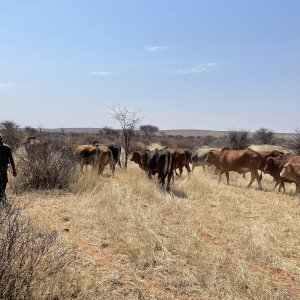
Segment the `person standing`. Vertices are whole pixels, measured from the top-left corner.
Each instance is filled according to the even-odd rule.
[[[10,146],[7,145],[3,143],[2,135],[0,133],[0,203],[2,204],[6,204],[6,192],[5,194],[6,186],[8,181],[8,177],[7,173],[8,169],[8,165],[10,162],[12,169],[14,178],[16,176],[17,176],[15,165]]]

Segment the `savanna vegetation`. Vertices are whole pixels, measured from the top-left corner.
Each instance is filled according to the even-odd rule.
[[[138,166],[128,160],[127,170],[116,167],[115,177],[107,169],[101,177],[90,168],[82,174],[79,170],[71,150],[75,144],[90,144],[96,141],[107,144],[122,143],[123,132],[106,127],[95,133],[49,133],[29,128],[22,130],[14,123],[14,128],[1,127],[1,132],[8,143],[12,133],[11,141],[16,141],[14,152],[18,173],[16,178],[10,177],[8,192],[11,207],[0,210],[0,250],[2,255],[0,271],[0,299],[300,299],[300,215],[299,196],[293,196],[295,185],[287,185],[287,194],[272,191],[274,184],[273,179],[264,173],[262,183],[263,191],[257,191],[255,183],[252,189],[246,189],[249,178],[234,173],[230,175],[231,184],[219,183],[213,169],[208,168],[205,173],[199,166],[190,177],[185,171],[182,178],[175,178],[169,194],[159,188],[156,180],[150,181]],[[129,152],[138,149],[152,149],[163,146],[188,148],[201,147],[229,147],[237,149],[249,146],[255,150],[278,149],[297,153],[299,132],[285,140],[266,130],[260,130],[257,135],[233,130],[223,137],[207,136],[171,136],[162,134],[155,126],[147,125],[130,132]],[[26,139],[33,133],[41,142],[29,152],[25,149]]]

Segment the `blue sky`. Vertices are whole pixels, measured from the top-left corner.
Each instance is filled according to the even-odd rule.
[[[254,131],[262,126],[277,132],[291,132],[300,127],[299,115],[300,107],[300,1],[211,0],[134,0],[80,1],[72,0],[30,1],[0,0],[0,120],[13,120],[21,126],[52,128],[69,127],[119,127],[109,114],[111,105],[127,106],[130,111],[142,110],[138,115],[144,118],[141,124],[151,124],[163,129],[205,129],[218,130],[241,129]]]

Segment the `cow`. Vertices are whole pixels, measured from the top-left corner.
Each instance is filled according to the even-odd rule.
[[[206,160],[205,161],[209,164],[215,165],[219,171],[219,183],[221,180],[221,174],[225,173],[227,180],[227,184],[229,184],[229,171],[234,171],[243,174],[241,173],[251,172],[251,179],[248,185],[249,189],[256,178],[260,191],[262,188],[261,183],[261,179],[258,173],[258,171],[260,164],[260,155],[253,150],[249,148],[241,150],[231,150],[227,148],[223,148],[220,152],[216,150],[210,150],[207,154]]]
[[[79,145],[74,148],[74,153],[78,158],[80,162],[81,171],[83,172],[83,168],[85,165],[87,170],[87,166],[90,165],[94,168],[98,167],[97,166],[97,162],[99,154],[99,151],[98,151],[96,146],[92,145]]]
[[[299,191],[300,185],[300,164],[288,163],[286,163],[283,167],[282,171],[280,172],[280,176],[284,178],[288,179],[296,183],[296,189],[295,194]]]
[[[282,187],[284,192],[287,192],[285,191],[285,187],[284,182],[292,183],[293,181],[287,178],[281,177],[280,174],[283,168],[286,163],[300,163],[300,156],[293,155],[289,154],[285,154],[277,157],[271,157],[267,158],[265,165],[263,169],[264,173],[270,174],[274,179],[276,183],[273,189],[274,189],[279,185],[278,191],[280,192]]]
[[[142,151],[134,151],[131,156],[130,159],[130,161],[132,161],[137,164],[138,164],[140,168],[144,171],[147,171],[146,161],[143,157],[145,156],[145,152],[146,150]],[[142,162],[143,160],[143,164]]]
[[[104,169],[107,164],[109,164],[112,171],[113,176],[114,174],[115,169],[113,161],[113,156],[111,151],[107,146],[103,145],[96,146],[92,145],[80,145],[75,147],[74,152],[78,157],[80,160],[81,171],[83,172],[83,166],[91,165],[94,169],[98,169],[98,174],[102,174]]]
[[[192,164],[192,174],[194,170],[197,166],[202,166],[204,173],[206,170],[205,166],[206,166],[210,165],[205,161],[207,156],[208,151],[211,150],[217,150],[215,149],[202,149],[197,147],[193,150],[191,158]]]
[[[261,159],[260,163],[259,170],[263,171],[266,163],[266,160],[270,157],[277,157],[282,156],[286,153],[277,150],[274,150],[270,151],[256,151],[260,156]]]
[[[174,170],[177,176],[180,176],[182,175],[183,171],[183,167],[185,167],[189,175],[191,171],[189,164],[191,163],[191,154],[189,150],[188,149],[178,148],[170,148],[166,147],[165,149],[169,150],[170,152],[174,157],[175,161],[174,166]],[[179,170],[179,175],[176,172],[177,167]]]
[[[159,150],[157,149],[152,151],[148,150],[144,150],[142,157],[141,164],[146,166],[146,171],[149,177],[158,173],[158,180],[162,187],[164,187],[166,177],[167,179],[167,184],[166,191],[168,192],[170,189],[170,181],[173,176],[173,173],[175,165],[175,160],[173,154],[167,149],[161,149]]]
[[[113,159],[114,165],[118,164],[120,167],[121,168],[122,168],[121,159],[121,146],[117,144],[113,144],[109,145],[105,144],[101,144],[97,141],[94,141],[92,145],[96,146],[100,146],[103,145],[108,147],[111,151],[113,155]]]
[[[98,151],[98,157],[97,164],[99,169],[98,170],[99,174],[102,174],[105,167],[105,166],[109,164],[110,167],[112,172],[112,175],[114,175],[115,170],[115,166],[114,161],[113,154],[109,147],[108,147],[104,145],[101,145],[96,147]]]

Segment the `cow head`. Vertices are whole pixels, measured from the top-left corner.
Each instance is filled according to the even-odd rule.
[[[286,163],[283,168],[281,172],[280,171],[280,176],[283,177],[289,178],[290,176],[293,172],[293,168],[292,164],[288,163]]]
[[[275,172],[280,169],[281,159],[279,159],[274,157],[270,157],[268,158],[267,159],[265,165],[263,169],[264,173],[272,174],[270,173]]]
[[[219,161],[219,157],[220,153],[219,151],[211,150],[210,151],[209,150],[205,159],[205,162],[210,165],[213,165],[218,166]]]

